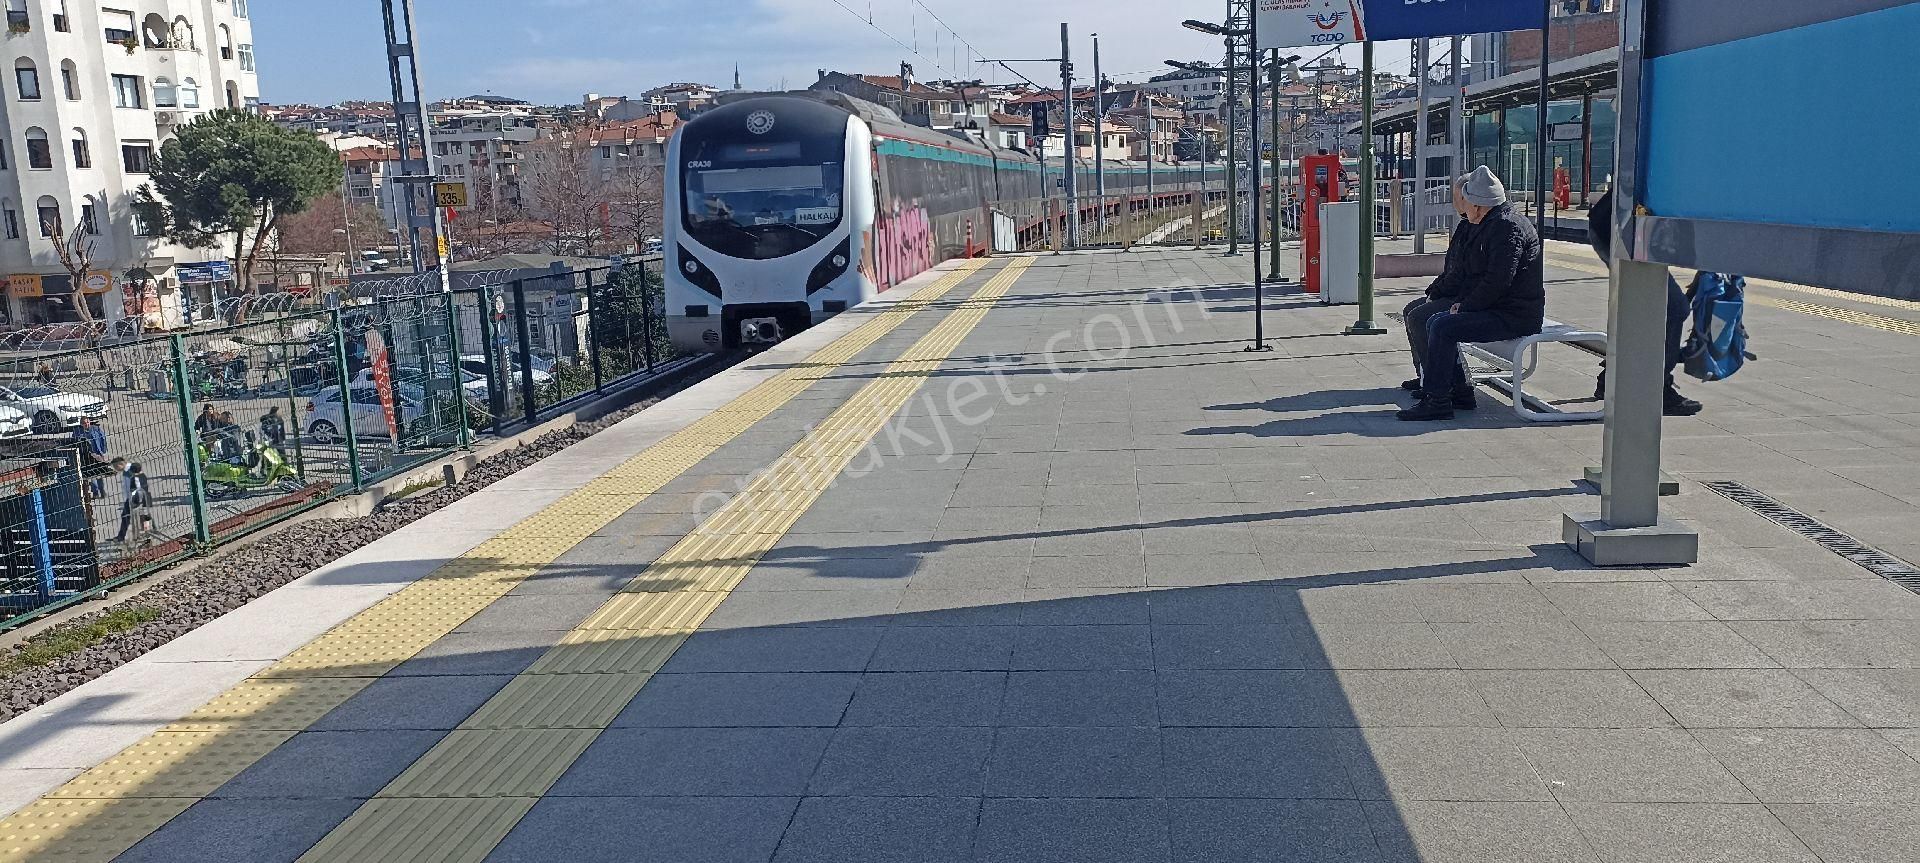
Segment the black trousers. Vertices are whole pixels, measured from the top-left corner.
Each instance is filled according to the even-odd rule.
[[[1447,311],[1452,305],[1452,299],[1435,300],[1424,296],[1408,304],[1404,309],[1403,318],[1412,355],[1416,377],[1420,376],[1426,360],[1428,322],[1433,315]]]

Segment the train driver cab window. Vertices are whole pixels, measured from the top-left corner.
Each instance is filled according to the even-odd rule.
[[[728,166],[727,160],[716,160],[713,167],[685,172],[685,225],[690,235],[700,243],[730,257],[766,260],[802,251],[826,237],[840,223],[842,213],[843,167],[838,163]]]

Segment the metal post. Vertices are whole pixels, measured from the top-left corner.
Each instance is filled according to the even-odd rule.
[[[1094,117],[1096,194],[1100,201],[1100,208],[1098,216],[1098,230],[1104,235],[1107,230],[1107,207],[1104,165],[1104,121],[1105,105],[1100,56],[1099,37],[1096,32],[1092,37],[1094,86],[1092,112]]]
[[[1451,70],[1452,84],[1449,99],[1450,142],[1454,153],[1450,163],[1450,178],[1464,175],[1468,170],[1467,162],[1470,154],[1467,145],[1468,120],[1465,93],[1464,37],[1457,35],[1451,38],[1452,64]]]
[[[1553,0],[1543,0],[1541,40],[1538,82],[1536,132],[1534,162],[1534,198],[1539,230],[1542,236],[1547,234],[1548,220],[1546,205],[1549,137],[1548,133],[1550,85],[1550,34]]]
[[[1239,138],[1237,131],[1239,123],[1238,60],[1237,46],[1232,38],[1227,38],[1228,118],[1225,153],[1226,158],[1227,216],[1228,255],[1237,255],[1239,251],[1239,205],[1237,168],[1240,156],[1238,148]]]
[[[1062,83],[1063,125],[1064,140],[1063,155],[1064,170],[1063,189],[1067,209],[1065,248],[1076,249],[1079,241],[1079,215],[1075,158],[1076,152],[1073,83],[1068,24],[1063,22],[1060,26],[1062,52],[1060,67]]]
[[[297,476],[302,483],[306,483],[306,476],[302,438],[302,431],[299,426],[299,416],[295,394],[295,387],[292,379],[291,348],[285,319],[281,319],[277,324],[278,337],[276,341],[282,354],[281,373],[287,385],[287,398],[289,414],[286,421],[293,426],[291,437],[293,444],[293,463]]]
[[[408,244],[415,274],[425,272],[426,265],[420,242],[420,231],[429,231],[435,240],[440,290],[450,290],[450,268],[438,253],[438,245],[446,239],[445,227],[432,194],[432,185],[436,175],[430,123],[426,117],[419,72],[419,45],[413,22],[412,0],[391,0],[381,0],[383,24],[386,38],[390,83],[395,114],[398,152],[402,171],[390,180],[401,184],[406,201]]]
[[[498,366],[498,341],[494,324],[494,311],[497,295],[492,286],[481,286],[478,298],[480,308],[479,320],[483,354],[486,358],[486,365],[488,378],[489,408],[494,433],[498,435],[502,429],[502,417],[505,411],[506,399],[506,375]]]
[[[1592,93],[1583,95],[1582,120],[1582,141],[1581,160],[1582,172],[1580,206],[1584,208],[1588,207],[1592,182],[1593,164],[1593,127],[1592,123],[1593,99]]]
[[[209,544],[211,539],[200,458],[200,442],[192,413],[192,396],[183,337],[177,333],[169,336],[172,383],[181,431],[181,438],[185,444],[184,458],[189,488],[189,498],[197,544]]]
[[[449,336],[449,360],[454,400],[457,406],[458,438],[460,449],[465,450],[471,448],[471,432],[468,414],[467,396],[463,380],[464,370],[461,364],[462,343],[456,293],[449,291],[444,294]]]
[[[645,265],[643,261],[640,265],[639,286],[639,296],[644,335],[642,347],[647,370],[650,374],[656,367],[656,353],[654,333],[654,311],[651,292],[646,276]]]
[[[524,418],[528,425],[535,424],[537,412],[535,385],[531,373],[531,333],[529,316],[525,298],[524,279],[517,279],[512,284],[515,307],[515,319],[519,352],[520,381]],[[507,368],[512,368],[514,364],[510,357]]]
[[[594,389],[597,394],[604,392],[604,373],[601,360],[600,341],[601,329],[595,302],[592,280],[593,276],[590,270],[586,276],[586,309],[589,340],[589,351],[594,381]],[[611,285],[611,272],[605,284]]]
[[[342,412],[343,435],[345,440],[352,491],[359,492],[362,487],[360,464],[354,420],[346,346],[346,335],[340,309],[329,310],[330,325],[334,335],[335,383],[339,389]]]
[[[1279,193],[1282,172],[1278,144],[1281,136],[1280,113],[1280,91],[1283,76],[1280,59],[1280,52],[1277,48],[1272,51],[1269,79],[1270,97],[1270,144],[1271,154],[1269,158],[1270,172],[1275,187],[1269,201],[1269,221],[1272,234],[1269,246],[1270,257],[1268,271],[1276,277],[1281,268],[1281,252],[1280,248],[1282,197]]]
[[[1250,193],[1251,198],[1253,277],[1255,308],[1255,329],[1254,342],[1248,350],[1257,352],[1271,350],[1264,340],[1264,279],[1262,253],[1263,238],[1258,219],[1262,211],[1262,182],[1259,157],[1260,145],[1260,105],[1257,90],[1259,49],[1257,35],[1250,26],[1248,30],[1250,79],[1253,85],[1249,101],[1249,162],[1252,178]]]
[[[1374,239],[1375,220],[1374,147],[1373,126],[1375,103],[1374,62],[1374,43],[1370,41],[1362,43],[1362,102],[1363,120],[1361,125],[1360,162],[1361,225],[1359,235],[1359,307],[1357,321],[1345,331],[1350,335],[1378,335],[1387,332],[1374,323],[1375,260]]]
[[[1415,43],[1417,121],[1413,148],[1415,165],[1414,182],[1413,254],[1424,254],[1426,250],[1425,211],[1425,192],[1428,169],[1426,151],[1430,134],[1429,123],[1429,41],[1420,37]]]

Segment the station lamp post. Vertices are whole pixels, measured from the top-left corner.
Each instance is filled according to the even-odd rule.
[[[1258,159],[1260,151],[1260,107],[1256,83],[1249,103],[1248,130],[1248,163],[1251,169],[1250,216],[1254,228],[1251,233],[1252,246],[1255,332],[1252,343],[1245,349],[1250,352],[1262,352],[1271,350],[1264,337],[1264,285],[1262,235],[1258,225],[1262,208],[1262,173]],[[1237,120],[1239,96],[1235,66],[1241,41],[1246,39],[1249,69],[1257,83],[1257,59],[1260,55],[1255,28],[1231,28],[1193,19],[1182,21],[1182,27],[1224,38],[1228,49],[1229,96],[1231,116]],[[1236,231],[1241,211],[1236,189],[1230,186],[1230,222]],[[1238,146],[1229,146],[1229,184],[1235,183],[1235,166],[1238,161]],[[1235,244],[1230,243],[1230,254],[1237,251]],[[1229,141],[1236,140],[1230,128]]]

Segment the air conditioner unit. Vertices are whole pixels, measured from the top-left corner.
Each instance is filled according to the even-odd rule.
[[[160,126],[175,126],[180,125],[182,115],[179,111],[161,110],[154,113],[156,124]]]

